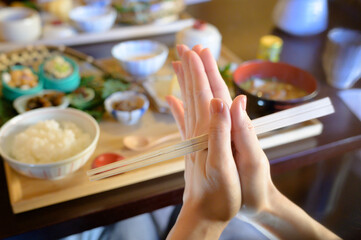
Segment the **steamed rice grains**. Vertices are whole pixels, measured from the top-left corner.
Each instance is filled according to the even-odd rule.
[[[65,121],[60,123],[54,120],[46,120],[29,127],[24,131],[16,135],[12,145],[11,152],[15,159],[23,163],[36,164],[43,164],[55,162],[69,158],[79,153],[91,144],[91,138],[89,134],[85,133],[80,129],[74,123]]]

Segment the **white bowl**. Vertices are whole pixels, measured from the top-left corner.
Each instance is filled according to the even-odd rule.
[[[71,26],[67,24],[58,24],[60,25],[52,24],[45,24],[43,28],[43,33],[42,38],[45,39],[55,39],[71,37],[76,35],[78,33],[77,32],[74,27]]]
[[[7,122],[0,130],[0,153],[5,161],[15,170],[27,176],[36,178],[53,180],[62,178],[76,171],[86,163],[95,150],[99,137],[100,132],[98,124],[89,114],[75,109],[44,108],[31,111],[18,115]],[[50,120],[53,119],[59,121],[68,121],[72,122],[85,132],[89,134],[92,140],[88,147],[79,153],[69,158],[56,162],[45,164],[29,164],[20,162],[13,158],[10,152],[11,146],[12,143],[16,134],[41,121]]]
[[[29,99],[30,99],[36,96],[41,96],[48,93],[54,93],[59,92],[60,94],[60,91],[52,90],[44,90],[36,94],[30,95],[26,95],[16,98],[13,103],[13,106],[17,112],[21,114],[22,113],[26,112],[26,105]],[[69,99],[65,96],[64,96],[61,104],[57,106],[53,106],[56,108],[64,109],[68,107],[70,103]]]
[[[273,16],[274,22],[277,27],[290,34],[297,36],[307,36],[311,35],[318,34],[326,30],[328,25],[328,0],[315,0],[309,1],[299,0],[295,1],[285,0],[279,0],[275,6],[273,12]]]
[[[114,46],[111,51],[114,58],[116,58],[121,64],[125,71],[134,76],[140,77],[144,77],[155,73],[163,66],[167,58],[169,50],[165,45],[155,41],[147,40],[136,40],[134,41],[128,41],[120,43]]]
[[[29,8],[13,7],[6,8],[0,9],[0,39],[4,41],[20,43],[24,43],[31,42],[36,40],[40,37],[41,33],[41,22],[39,14],[36,11]]]
[[[116,14],[117,16],[116,10],[110,7],[85,6],[80,6],[82,7],[77,7],[70,11],[69,15],[70,19],[74,22],[79,29],[85,32],[103,32],[109,30],[113,26],[116,19]]]
[[[125,91],[123,92],[118,92],[114,93],[107,98],[104,103],[106,109],[108,113],[112,115],[115,119],[125,125],[132,125],[136,124],[148,109],[149,107],[149,101],[145,95],[134,91]],[[123,111],[115,110],[113,107],[113,103],[118,102],[116,101],[127,100],[133,101],[137,98],[141,98],[143,101],[143,105],[141,108],[133,110],[134,111]]]

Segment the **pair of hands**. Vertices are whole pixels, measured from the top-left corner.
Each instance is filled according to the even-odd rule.
[[[232,102],[228,89],[219,72],[216,62],[209,49],[204,49],[199,44],[191,50],[181,44],[177,49],[180,60],[173,63],[173,67],[177,75],[181,90],[183,101],[172,96],[166,97],[184,139],[195,137],[207,133],[209,137],[208,149],[186,156],[185,165],[185,188],[182,212],[188,212],[202,220],[218,223],[220,230],[234,217],[241,207],[256,212],[266,207],[269,194],[274,188],[271,180],[268,160],[260,146],[258,140],[246,111],[246,97],[241,95]]]
[[[171,96],[167,100],[184,139],[192,138],[207,133],[209,134],[208,149],[186,156],[185,181],[185,190],[183,198],[183,206],[176,223],[168,237],[172,239],[217,239],[230,220],[235,216],[240,209],[243,217],[260,230],[282,239],[339,239],[339,237],[310,217],[300,208],[280,193],[273,184],[271,179],[269,162],[260,146],[251,122],[246,112],[246,96],[239,96],[232,101],[227,88],[220,74],[215,60],[212,56],[209,49],[203,49],[199,44],[190,51],[185,45],[176,47],[181,60],[172,64],[177,75],[181,90],[183,101]]]

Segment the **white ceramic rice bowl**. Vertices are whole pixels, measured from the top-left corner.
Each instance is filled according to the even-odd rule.
[[[95,150],[99,137],[100,131],[99,126],[93,117],[86,113],[75,109],[61,109],[52,107],[29,111],[14,117],[1,127],[0,132],[0,153],[3,158],[12,168],[26,176],[35,178],[53,180],[60,179],[76,171],[84,165],[89,159]],[[20,162],[16,160],[11,156],[10,151],[12,142],[16,134],[24,130],[28,127],[37,123],[37,122],[52,119],[59,121],[68,121],[72,122],[85,132],[89,134],[92,140],[88,147],[74,156],[60,161],[46,164],[29,164]]]
[[[150,40],[136,40],[132,41],[128,41],[122,42],[116,45],[112,49],[112,56],[118,60],[126,72],[134,76],[140,77],[144,77],[155,73],[163,66],[168,56],[169,51],[167,46],[159,42]],[[132,60],[133,56],[134,57],[145,55],[154,55],[154,56],[149,58],[138,60]]]

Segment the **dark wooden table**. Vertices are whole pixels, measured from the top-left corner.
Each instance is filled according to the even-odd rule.
[[[182,173],[176,174],[118,189],[19,214],[12,214],[3,167],[0,163],[0,238],[16,236],[20,238],[52,239],[62,237],[100,226],[110,224],[123,219],[170,205],[181,203],[184,183]],[[300,67],[310,72],[318,79],[320,86],[320,92],[317,98],[329,96],[334,104],[336,113],[320,119],[324,127],[323,133],[319,136],[292,143],[267,150],[266,152],[270,160],[273,177],[282,176],[282,174],[293,173],[297,170],[328,159],[342,156],[346,153],[361,148],[361,123],[337,96],[338,91],[326,84],[325,75],[321,66],[321,57],[325,40],[325,34],[303,38],[290,36],[276,29],[271,29],[272,33],[282,37],[284,44],[281,60]],[[252,58],[249,53],[246,57],[242,56],[242,49],[249,50],[248,46],[235,42],[234,38],[241,37],[243,31],[248,31],[250,39],[258,40],[260,32],[242,28],[237,35],[237,26],[242,25],[241,20],[234,16],[228,20],[218,18],[214,15],[230,12],[235,6],[241,8],[254,7],[255,1],[213,1],[213,2],[191,7],[190,12],[196,16],[212,22],[220,29],[224,37],[223,42],[243,59]],[[359,10],[342,4],[338,1],[330,1],[330,27],[339,26],[345,26],[361,29],[360,14]],[[98,58],[109,57],[111,48],[115,42],[75,47],[77,49]],[[163,35],[155,38],[168,44],[173,44],[174,35]],[[260,15],[264,10],[266,15],[271,11],[270,7],[265,10],[260,9]],[[261,33],[261,35],[265,35],[270,31]],[[270,24],[269,20],[263,24]],[[251,47],[255,50],[256,44]],[[357,83],[359,88],[361,83]]]

